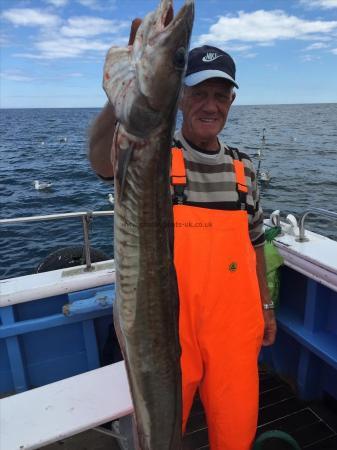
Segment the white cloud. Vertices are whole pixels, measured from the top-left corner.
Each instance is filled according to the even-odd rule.
[[[110,44],[99,41],[89,40],[78,38],[69,39],[63,38],[56,39],[50,40],[45,40],[41,41],[36,44],[36,48],[40,51],[40,55],[46,59],[63,58],[69,58],[78,57],[89,51],[102,52],[107,51],[110,46]]]
[[[301,56],[301,60],[304,62],[310,62],[315,61],[320,59],[320,57],[308,54],[306,55]]]
[[[65,58],[86,58],[88,59],[94,55],[103,55],[111,46],[111,42],[107,42],[100,40],[96,40],[80,38],[69,38],[57,36],[53,36],[48,39],[42,39],[35,43],[35,49],[39,52],[35,53],[31,52],[19,53],[13,56],[27,58],[31,59],[50,60]],[[127,42],[127,38],[121,38],[114,40],[114,44],[125,46]]]
[[[18,70],[12,70],[8,71],[5,71],[1,73],[0,72],[0,77],[6,80],[10,81],[25,82],[34,80],[34,78],[25,74]]]
[[[16,26],[33,26],[50,27],[54,26],[58,24],[59,20],[58,16],[36,9],[26,8],[15,8],[4,11],[1,16]]]
[[[242,57],[253,59],[251,58],[255,58],[257,55],[257,53],[247,53],[241,56],[244,56]]]
[[[321,42],[317,42],[310,45],[304,49],[305,51],[318,50],[330,47],[325,43]]]
[[[99,10],[114,9],[116,6],[116,0],[104,0],[103,2],[99,0],[77,0],[81,5],[94,10]]]
[[[337,8],[337,0],[303,0],[299,1],[304,5],[310,7],[316,7],[326,9],[330,9]]]
[[[84,74],[77,72],[73,72],[65,75],[68,77],[77,78],[84,76],[82,75]]]
[[[61,7],[65,6],[68,2],[68,0],[45,0],[45,2],[52,5],[56,7]]]
[[[331,49],[331,53],[334,53],[332,54],[337,55],[337,48],[333,48],[335,49]]]
[[[81,17],[73,17],[68,19],[67,25],[62,26],[60,32],[61,30],[62,35],[72,37],[81,37],[92,36],[101,34],[106,33],[116,33],[125,28],[129,28],[130,24],[126,21],[109,20],[97,17],[89,17],[83,16]]]
[[[244,52],[250,50],[252,47],[250,45],[230,44],[226,44],[225,49],[226,51],[239,52]]]
[[[302,19],[295,16],[291,16],[281,10],[266,11],[264,10],[259,10],[251,13],[247,13],[240,11],[237,16],[228,15],[220,17],[217,22],[211,26],[208,34],[204,34],[199,37],[199,44],[210,42],[222,43],[235,40],[247,42],[264,43],[280,39],[313,39],[337,29],[337,21],[309,20]]]
[[[0,45],[3,47],[7,46],[10,42],[10,40],[8,35],[4,33],[0,33]]]
[[[261,47],[270,47],[275,45],[275,42],[273,41],[270,41],[266,42],[259,42],[257,45]]]
[[[62,58],[76,58],[81,57],[92,58],[93,54],[100,55],[107,51],[112,44],[117,45],[126,45],[128,39],[124,36],[122,31],[130,26],[129,22],[125,21],[110,20],[98,17],[81,16],[71,17],[62,21],[58,16],[35,9],[24,8],[10,9],[2,14],[3,18],[9,21],[16,26],[38,26],[40,29],[38,34],[33,37],[33,42],[26,46],[27,51],[16,53],[15,57],[22,57],[31,59],[48,60]],[[109,33],[110,37],[105,39],[92,39],[92,37]]]

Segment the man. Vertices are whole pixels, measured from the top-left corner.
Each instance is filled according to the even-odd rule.
[[[183,116],[182,128],[175,136],[175,148],[172,152],[172,180],[183,178],[184,184],[172,184],[174,219],[175,223],[174,250],[180,301],[179,333],[182,348],[183,424],[185,428],[195,392],[198,388],[206,412],[211,450],[247,450],[251,447],[256,430],[258,407],[258,384],[257,359],[261,344],[270,345],[275,340],[276,324],[265,277],[264,244],[263,224],[255,171],[248,156],[219,142],[218,135],[224,127],[230,107],[235,98],[235,63],[228,54],[214,47],[206,46],[191,50],[180,105]],[[90,161],[96,173],[105,180],[114,179],[110,151],[113,133],[114,113],[108,104],[96,121],[92,130],[90,145]]]

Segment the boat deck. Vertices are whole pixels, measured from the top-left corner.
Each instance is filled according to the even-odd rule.
[[[337,412],[336,405],[330,404],[328,400],[324,402],[309,403],[299,400],[290,386],[274,374],[261,369],[260,374],[260,401],[258,435],[265,431],[278,429],[289,433],[299,444],[301,449],[312,450],[337,450]],[[91,430],[42,448],[45,450],[122,450],[115,439],[109,436]],[[204,412],[200,399],[196,397],[191,413],[184,440],[183,450],[209,450],[207,428]],[[284,450],[290,448],[273,443],[271,450]]]
[[[302,449],[315,450],[337,450],[337,411],[332,408],[336,405],[329,405],[321,403],[307,403],[298,399],[291,387],[277,376],[266,371],[260,370],[260,398],[259,421],[257,435],[270,430],[281,430],[290,434],[299,444]],[[207,430],[203,408],[201,402],[197,399],[194,404],[184,439],[184,450],[209,450]],[[274,442],[271,450],[281,450],[290,447],[277,447]]]

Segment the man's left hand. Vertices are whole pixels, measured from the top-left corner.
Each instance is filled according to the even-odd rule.
[[[275,315],[274,310],[263,310],[264,320],[265,324],[264,329],[264,334],[262,344],[264,346],[269,346],[273,344],[275,340],[276,336],[277,327]]]

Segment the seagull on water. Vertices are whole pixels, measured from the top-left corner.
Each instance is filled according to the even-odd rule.
[[[33,183],[36,190],[42,190],[49,189],[52,185],[52,183],[50,182],[41,182],[38,180],[34,180],[34,182]]]
[[[108,200],[111,205],[114,205],[114,198],[113,194],[109,193],[108,196]]]

